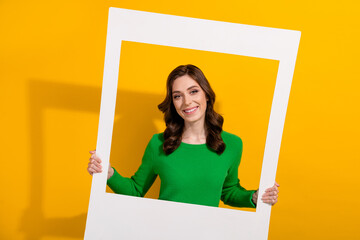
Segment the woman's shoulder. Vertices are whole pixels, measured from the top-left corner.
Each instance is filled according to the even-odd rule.
[[[223,130],[221,133],[221,136],[223,140],[226,143],[224,144],[231,145],[235,145],[240,146],[238,145],[242,146],[242,139],[238,136],[232,133],[227,132]]]
[[[150,143],[155,144],[153,145],[163,144],[164,140],[163,132],[159,133],[153,134],[152,139],[151,137]]]
[[[163,137],[163,133],[156,133],[158,134],[153,134],[150,140],[147,145],[146,150],[146,151],[161,152],[162,146],[164,141]]]

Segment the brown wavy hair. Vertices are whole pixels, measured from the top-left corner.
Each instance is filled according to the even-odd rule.
[[[175,151],[179,146],[181,144],[184,125],[184,120],[177,112],[173,103],[172,92],[172,87],[174,82],[177,78],[185,75],[189,76],[197,82],[205,93],[208,100],[205,115],[205,126],[207,131],[206,144],[219,155],[223,153],[226,147],[221,135],[224,118],[222,116],[214,111],[215,94],[202,71],[194,65],[189,64],[187,65],[181,65],[174,69],[169,75],[167,79],[167,92],[164,101],[158,105],[159,110],[164,113],[164,119],[166,124],[166,128],[164,132],[164,137],[163,150],[166,155],[168,155]]]

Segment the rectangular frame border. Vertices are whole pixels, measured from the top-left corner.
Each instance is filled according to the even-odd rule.
[[[108,168],[110,153],[115,110],[121,45],[122,41],[129,41],[192,49],[270,59],[279,60],[279,65],[267,134],[259,190],[259,195],[263,194],[265,189],[273,185],[275,178],[280,147],[286,112],[299,44],[301,32],[296,31],[215,21],[115,8],[109,8],[109,14],[101,104],[97,146],[97,154],[102,158],[104,170]],[[218,239],[234,239],[239,236],[243,239],[267,239],[271,210],[271,206],[259,201],[256,212],[239,211],[166,201],[105,193],[107,176],[105,172],[93,176],[85,235],[85,239],[117,239],[121,237],[128,239],[139,239],[143,237],[161,239]],[[141,225],[142,231],[135,230]],[[121,232],[118,226],[122,226]]]

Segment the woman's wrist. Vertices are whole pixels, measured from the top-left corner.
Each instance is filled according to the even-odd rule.
[[[114,173],[114,170],[111,166],[108,171],[108,173],[107,180],[111,178],[112,177]]]
[[[258,194],[258,190],[256,191],[252,194],[252,198],[251,199],[254,205],[256,206],[257,204]]]

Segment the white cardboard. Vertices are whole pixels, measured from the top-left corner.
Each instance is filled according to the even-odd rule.
[[[255,26],[199,19],[161,14],[114,8],[110,8],[109,13],[104,72],[98,135],[97,145],[96,149],[103,162],[103,169],[108,169],[114,119],[119,67],[121,45],[122,41],[129,41],[200,50],[241,55],[245,56],[279,60],[279,65],[267,134],[259,191],[259,197],[263,194],[265,189],[274,184],[283,129],[290,90],[301,33],[296,31]],[[95,174],[93,178],[85,234],[85,239],[137,239],[178,240],[205,239],[209,240],[231,239],[266,240],[268,235],[271,206],[258,201],[256,212],[251,212],[157,200],[106,193],[107,171],[100,174]]]

